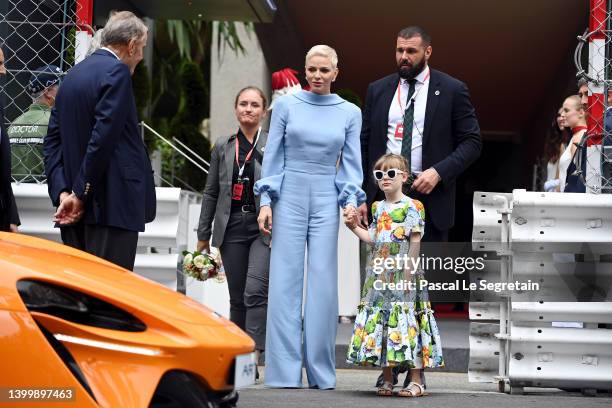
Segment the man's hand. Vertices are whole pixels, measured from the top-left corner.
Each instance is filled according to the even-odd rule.
[[[15,224],[10,224],[9,229],[10,232],[14,233],[18,233],[18,226]]]
[[[436,186],[441,180],[441,178],[438,173],[434,168],[429,168],[421,173],[416,179],[412,185],[412,189],[417,191],[423,194],[429,194]]]
[[[209,240],[198,240],[197,245],[196,247],[197,251],[201,252],[205,251],[208,253],[210,253],[210,244]]]
[[[266,205],[261,207],[259,213],[257,220],[259,227],[261,232],[267,235],[271,234],[272,228],[272,212],[271,207]]]
[[[54,216],[53,221],[63,225],[73,224],[79,221],[83,215],[84,209],[84,204],[74,193],[66,196],[64,194],[68,193],[62,193],[60,196],[60,204]],[[63,199],[61,198],[64,195]]]
[[[70,196],[70,193],[65,191],[61,192],[59,198],[59,203],[61,204],[64,200]]]
[[[368,214],[367,207],[366,203],[363,203],[363,204],[359,206],[357,210],[358,220],[361,226],[362,226],[367,229],[368,227]]]

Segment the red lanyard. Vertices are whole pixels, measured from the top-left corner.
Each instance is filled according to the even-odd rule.
[[[238,166],[238,177],[241,178],[246,164],[250,158],[253,152],[256,147],[260,134],[261,130],[261,126],[258,131],[252,147],[250,151],[246,155],[244,163],[240,167],[239,158],[239,139],[238,135],[236,136],[235,151],[235,157],[236,163]]]
[[[401,96],[401,78],[398,84],[397,92],[398,98],[397,96],[399,107],[400,105],[400,110],[404,111],[404,108],[402,107]],[[428,68],[428,71],[425,77],[422,82],[425,84],[429,78],[430,74],[430,70]],[[421,87],[419,87],[419,89],[412,98],[413,102],[420,91]]]

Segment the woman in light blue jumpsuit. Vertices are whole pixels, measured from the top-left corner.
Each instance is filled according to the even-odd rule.
[[[274,213],[268,301],[265,385],[272,387],[302,387],[302,364],[306,368],[310,388],[335,389],[335,345],[338,311],[337,245],[339,222],[339,205],[357,207],[365,201],[365,195],[361,188],[362,180],[360,145],[361,114],[359,108],[330,92],[330,86],[337,74],[337,57],[334,50],[326,46],[314,46],[306,56],[306,74],[311,90],[281,97],[275,104],[263,163],[262,178],[255,184],[255,192],[261,196],[259,221],[261,230],[269,231]],[[307,246],[307,278],[303,322],[302,311],[305,250]]]

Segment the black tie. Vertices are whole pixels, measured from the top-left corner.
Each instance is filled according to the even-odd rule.
[[[403,128],[403,134],[401,151],[401,155],[405,157],[408,163],[408,171],[411,171],[411,161],[412,133],[414,121],[414,101],[410,101],[415,91],[416,79],[408,80],[409,87],[408,96],[406,102],[406,109],[404,113]],[[413,179],[412,174],[407,183],[410,184]]]

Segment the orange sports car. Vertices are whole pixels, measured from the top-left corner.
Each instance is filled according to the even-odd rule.
[[[253,341],[233,323],[191,299],[94,256],[60,244],[19,234],[0,233],[0,391],[0,405],[71,407],[234,407],[238,399],[236,388],[253,383],[256,369]]]

